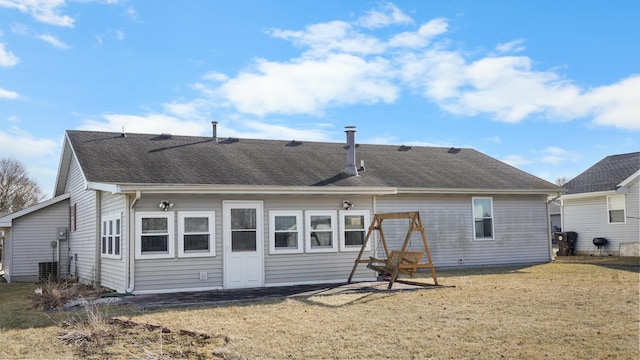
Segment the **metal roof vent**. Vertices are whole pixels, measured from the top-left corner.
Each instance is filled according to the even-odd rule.
[[[356,165],[356,149],[355,138],[356,126],[345,126],[346,140],[347,140],[346,149],[346,165],[344,171],[345,174],[351,176],[358,176],[358,171]]]

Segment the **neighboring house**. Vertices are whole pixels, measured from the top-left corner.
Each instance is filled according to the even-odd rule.
[[[550,201],[548,205],[549,215],[550,215],[551,229],[552,232],[558,232],[562,231],[561,207],[560,199],[555,199]]]
[[[51,273],[52,268],[50,267],[52,262],[61,263],[59,240],[66,238],[66,234],[58,235],[59,230],[67,228],[69,220],[69,194],[63,194],[31,207],[0,218],[0,232],[4,232],[1,259],[5,279],[9,282],[34,282],[39,280],[39,276]]]
[[[347,143],[334,143],[218,138],[204,137],[73,131],[66,132],[54,195],[69,197],[69,238],[60,245],[61,275],[97,284],[120,292],[151,293],[346,281],[374,212],[420,211],[432,256],[436,268],[539,263],[551,261],[548,196],[558,196],[563,189],[472,149],[355,144],[355,128],[346,127]],[[409,223],[390,223],[385,225],[385,237],[391,248],[401,248]],[[376,274],[361,265],[354,279],[372,279]],[[364,256],[382,251],[374,238]],[[411,248],[421,249],[421,240],[412,241]]]
[[[594,246],[592,242],[593,238],[602,237],[607,239],[608,243],[605,249],[611,254],[618,255],[622,244],[638,244],[640,240],[640,152],[608,156],[565,184],[568,193],[561,195],[563,231],[574,231],[579,235],[575,246],[577,252],[586,253],[592,253]]]

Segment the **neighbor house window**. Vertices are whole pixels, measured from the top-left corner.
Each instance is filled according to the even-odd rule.
[[[608,220],[609,223],[626,223],[625,208],[625,195],[613,195],[611,196],[607,196],[607,200]]]
[[[309,252],[330,252],[337,251],[337,236],[336,211],[305,211],[305,219],[306,251]]]
[[[493,202],[491,197],[475,197],[472,199],[473,205],[473,218],[474,238],[477,240],[490,240],[494,238],[493,213]]]
[[[303,249],[302,211],[269,211],[269,231],[270,253],[274,254],[289,253],[301,253]]]
[[[173,212],[141,212],[136,214],[136,258],[140,259],[163,258],[174,257],[174,216]]]
[[[121,218],[119,214],[113,214],[102,217],[101,226],[101,253],[103,257],[120,258],[121,256]]]
[[[341,251],[359,251],[361,248],[367,233],[368,227],[370,222],[369,219],[369,211],[351,210],[343,210],[339,212],[341,229],[340,236],[340,247]],[[371,242],[370,240],[364,250],[371,250]]]
[[[179,257],[192,257],[215,256],[215,212],[193,211],[195,212],[178,212],[178,245]]]

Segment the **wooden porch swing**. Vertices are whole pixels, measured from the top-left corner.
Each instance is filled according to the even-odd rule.
[[[377,271],[380,276],[389,276],[388,290],[392,288],[394,282],[403,282],[415,285],[428,286],[432,286],[432,284],[405,281],[397,279],[400,271],[412,277],[421,268],[429,268],[434,281],[434,285],[438,285],[435,271],[428,246],[424,229],[420,217],[419,212],[401,212],[397,213],[391,213],[375,214],[374,219],[369,228],[348,280],[350,284],[359,263],[367,263],[367,268]],[[382,227],[382,222],[386,219],[409,219],[410,222],[408,231],[401,250],[393,250],[389,251]],[[379,231],[380,238],[386,257],[385,259],[376,258],[372,256],[367,260],[361,259],[368,242],[371,236],[374,231]],[[424,252],[418,251],[408,250],[412,233],[414,231],[420,231],[424,248],[429,263],[421,263]]]

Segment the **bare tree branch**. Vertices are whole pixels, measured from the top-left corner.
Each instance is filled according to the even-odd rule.
[[[22,210],[39,202],[44,196],[40,187],[33,179],[31,179],[25,166],[16,159],[4,157],[0,159],[0,216]]]

